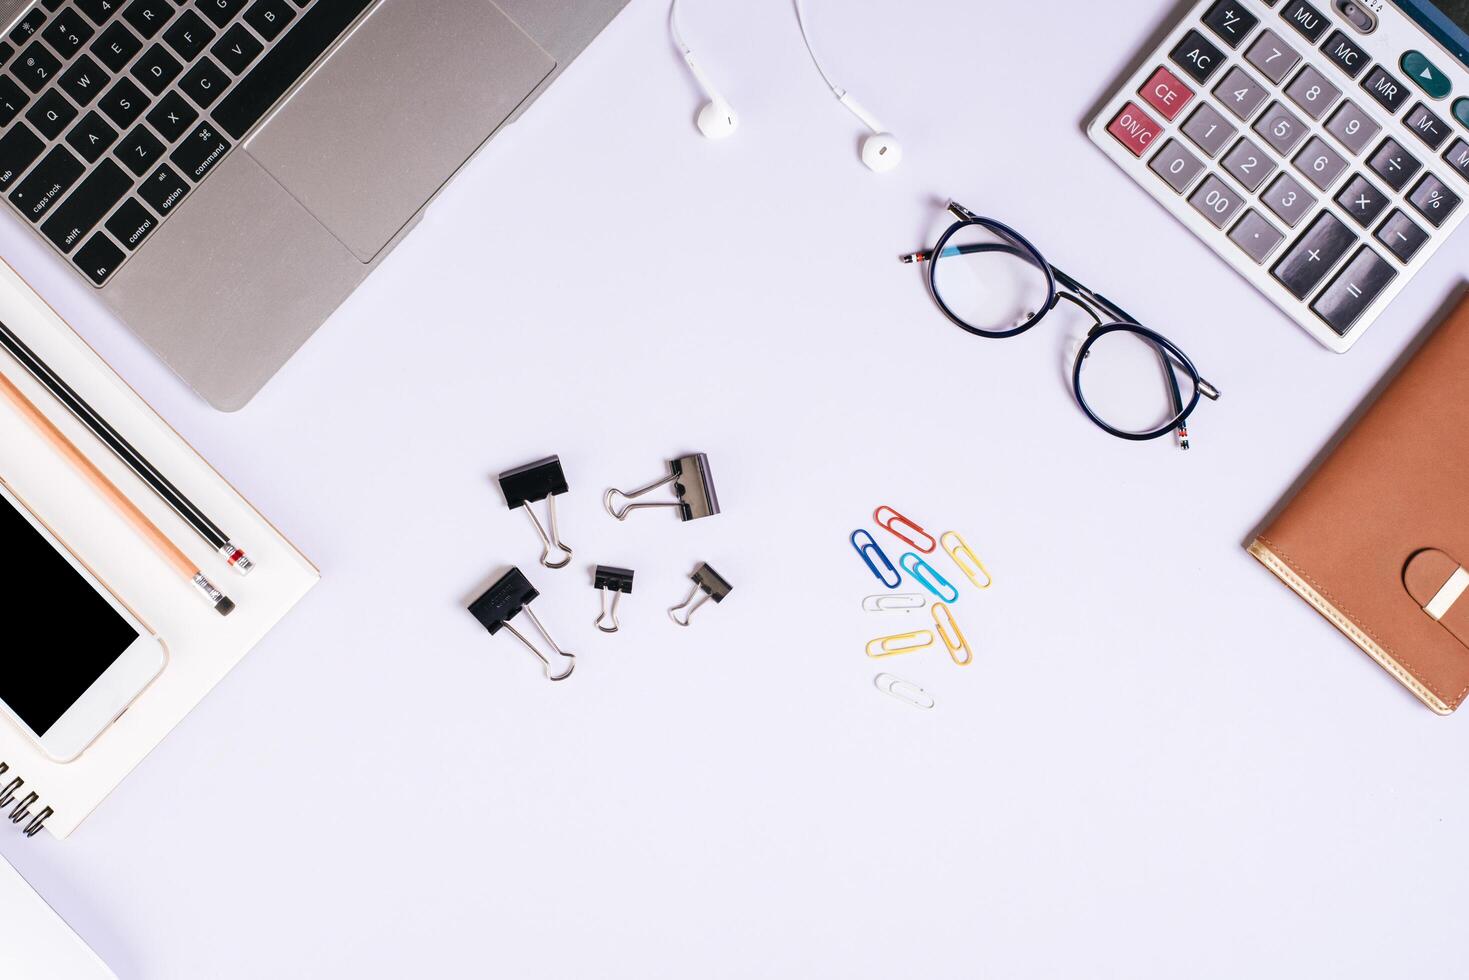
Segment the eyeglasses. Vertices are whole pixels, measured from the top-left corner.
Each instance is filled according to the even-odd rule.
[[[901,256],[904,263],[927,263],[927,281],[931,295],[950,322],[979,337],[1011,338],[1031,329],[1064,298],[1089,314],[1094,323],[1077,351],[1070,375],[1077,403],[1094,424],[1115,437],[1136,441],[1152,440],[1176,431],[1181,449],[1190,448],[1186,422],[1202,397],[1217,401],[1220,391],[1202,378],[1189,358],[1172,341],[1142,325],[1119,307],[1049,263],[1027,239],[1000,222],[978,216],[952,201],[947,208],[957,218],[932,249]]]

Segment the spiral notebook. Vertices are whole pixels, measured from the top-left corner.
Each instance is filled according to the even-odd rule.
[[[20,832],[31,836],[43,828],[64,839],[318,581],[319,571],[133,392],[9,266],[0,261],[0,319],[198,506],[226,528],[257,563],[249,577],[236,577],[177,515],[1,349],[0,370],[142,511],[217,582],[225,583],[238,608],[227,618],[220,617],[179,581],[140,538],[20,416],[0,404],[0,470],[14,489],[168,645],[169,664],[124,715],[74,761],[61,764],[49,758],[7,718],[0,717],[0,811]]]

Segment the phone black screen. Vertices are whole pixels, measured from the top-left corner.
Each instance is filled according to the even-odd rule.
[[[122,653],[138,638],[138,634],[6,498],[0,497],[0,637],[0,698],[36,733],[43,736]]]

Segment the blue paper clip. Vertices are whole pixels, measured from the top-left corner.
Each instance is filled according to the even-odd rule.
[[[850,540],[852,544],[876,578],[888,589],[896,589],[902,581],[900,574],[869,532],[864,529],[858,529],[852,533]],[[893,577],[891,583],[873,559],[873,553],[880,560],[882,565]],[[865,536],[866,543],[858,543],[858,535]]]
[[[900,557],[900,564],[919,584],[944,602],[951,603],[958,601],[959,595],[957,589],[920,556],[913,552],[909,552]],[[950,595],[945,595],[941,588],[949,591]]]

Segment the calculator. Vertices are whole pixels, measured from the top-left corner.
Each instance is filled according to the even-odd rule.
[[[1148,192],[1323,345],[1338,353],[1349,349],[1438,249],[1445,246],[1469,209],[1469,0],[1205,0],[1189,11],[1087,127],[1090,138]]]

